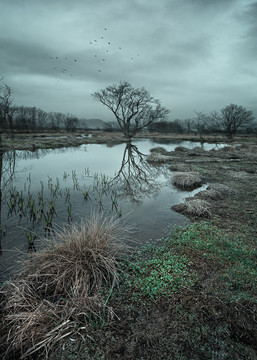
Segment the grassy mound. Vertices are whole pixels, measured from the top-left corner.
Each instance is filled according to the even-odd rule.
[[[118,281],[118,271],[117,256],[124,249],[123,242],[127,232],[118,220],[112,219],[107,220],[100,216],[94,216],[91,220],[82,222],[79,226],[72,225],[58,232],[54,241],[48,242],[45,250],[24,261],[22,270],[18,276],[2,289],[3,304],[2,329],[2,343],[6,345],[4,350],[6,359],[20,358],[24,359],[28,356],[43,350],[44,357],[52,346],[61,339],[76,333],[82,329],[86,329],[92,319],[107,316],[113,316],[113,310],[107,306],[108,299],[114,287]]]
[[[203,181],[202,178],[198,172],[192,172],[174,172],[173,174],[172,181],[175,186],[181,189],[186,190],[191,190],[196,188],[202,185]]]
[[[188,216],[200,218],[207,218],[211,217],[211,206],[209,202],[202,199],[192,198],[190,199],[185,201],[184,203],[172,206],[173,210],[186,215]]]

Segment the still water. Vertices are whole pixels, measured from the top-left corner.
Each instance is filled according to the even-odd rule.
[[[0,281],[7,279],[15,267],[15,262],[20,252],[26,253],[39,250],[42,245],[41,237],[53,235],[55,226],[61,226],[69,222],[78,222],[82,219],[89,217],[93,212],[100,211],[110,215],[117,215],[127,224],[131,227],[133,240],[138,244],[156,240],[177,225],[183,226],[189,221],[186,217],[173,211],[170,206],[180,203],[188,196],[192,196],[198,189],[192,192],[180,191],[173,187],[171,181],[171,172],[165,167],[156,167],[150,164],[145,160],[152,147],[161,146],[170,151],[179,146],[191,148],[202,144],[187,141],[159,144],[150,140],[140,140],[131,145],[123,144],[111,146],[97,144],[83,145],[79,147],[50,150],[39,150],[35,152],[25,151],[18,151],[6,153],[2,156],[1,187],[1,232]],[[204,148],[209,150],[218,146],[205,143]]]

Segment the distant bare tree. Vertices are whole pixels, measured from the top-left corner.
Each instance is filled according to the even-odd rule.
[[[64,125],[66,130],[69,131],[74,131],[77,127],[79,123],[79,122],[78,118],[70,114],[67,114],[64,121]]]
[[[162,107],[159,100],[153,98],[148,91],[143,88],[133,88],[130,83],[125,81],[115,85],[109,86],[105,89],[99,91],[92,94],[93,98],[99,101],[109,109],[112,111],[124,135],[131,139],[137,132],[155,121],[164,120],[169,112],[165,107]]]
[[[227,106],[220,110],[220,113],[216,112],[217,111],[212,112],[211,116],[217,127],[218,126],[223,126],[228,137],[231,138],[234,136],[238,128],[248,125],[253,122],[254,118],[252,111],[250,111],[243,107],[233,104],[231,104]]]
[[[188,118],[184,120],[185,125],[186,125],[188,135],[189,134],[190,134],[192,130],[194,124],[194,120],[190,118]]]
[[[149,131],[155,131],[163,133],[181,133],[183,132],[183,128],[180,120],[178,119],[177,119],[173,121],[160,121],[152,123],[148,126]]]
[[[6,84],[2,84],[4,85],[0,85],[0,147],[2,147],[2,135],[5,129],[9,128],[13,131],[13,114],[14,112],[11,106],[13,100],[12,95],[12,91],[10,87]],[[1,81],[3,80],[3,76],[0,80]]]
[[[210,121],[210,117],[204,113],[202,112],[194,111],[196,116],[193,119],[195,129],[196,128],[199,135],[202,140],[202,138],[203,134],[206,129],[207,126]]]
[[[47,117],[48,116],[47,112],[44,111],[40,109],[37,109],[37,124],[39,129],[42,129],[46,127]]]
[[[12,118],[11,105],[13,100],[12,95],[12,91],[10,87],[6,84],[4,84],[0,86],[0,127],[3,129],[10,128],[14,127],[12,125]]]

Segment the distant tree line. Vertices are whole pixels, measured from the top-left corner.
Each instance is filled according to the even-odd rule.
[[[176,133],[193,133],[198,135],[201,137],[205,134],[224,134],[231,139],[236,133],[248,133],[257,134],[257,122],[256,122],[252,112],[241,106],[235,104],[231,104],[218,111],[214,111],[209,114],[202,112],[195,111],[195,115],[193,117],[182,120],[168,121],[164,121],[152,123],[148,126],[148,130],[152,131]]]
[[[36,107],[20,106],[10,106],[7,118],[5,115],[0,104],[0,121],[2,129],[21,130],[41,130],[48,129],[53,130],[64,129],[68,131],[73,131],[78,127],[79,121],[77,117],[71,114],[65,114],[58,112],[46,112]]]
[[[77,117],[71,114],[65,114],[58,112],[46,112],[36,107],[20,106],[12,105],[13,101],[12,90],[8,85],[0,83],[0,131],[11,130],[28,131],[49,129],[53,130],[64,129],[68,131],[73,131],[79,126],[79,121]]]
[[[242,106],[231,104],[223,108],[219,111],[214,111],[208,114],[196,110],[193,117],[182,120],[167,121],[167,116],[170,111],[161,105],[160,101],[153,98],[148,91],[143,88],[139,89],[133,88],[130,83],[125,81],[113,85],[92,94],[93,98],[100,102],[110,110],[114,114],[116,122],[112,124],[108,123],[105,129],[107,131],[119,130],[130,139],[138,132],[147,130],[151,132],[176,133],[191,133],[198,134],[200,138],[205,134],[226,134],[230,139],[237,133],[250,133],[257,134],[257,124],[253,115],[252,111],[248,110]],[[10,87],[2,82],[3,78],[0,81],[0,134],[7,130],[29,131],[40,130],[53,130],[64,129],[68,131],[73,131],[82,126],[77,117],[71,114],[65,114],[58,112],[46,112],[36,107],[16,106],[12,106],[13,100],[12,91]]]

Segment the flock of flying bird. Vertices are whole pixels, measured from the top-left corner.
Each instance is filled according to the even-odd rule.
[[[95,46],[100,45],[100,49],[96,47],[96,52],[93,56],[94,61],[96,61],[97,65],[98,65],[96,69],[97,72],[101,73],[103,69],[102,65],[108,60],[107,57],[109,54],[116,50],[121,51],[123,47],[117,47],[113,48],[112,43],[109,41],[104,41],[105,37],[101,36],[99,40],[95,39],[89,42],[90,46]],[[53,57],[51,55],[50,60],[55,62],[56,66],[52,68],[55,71],[71,77],[74,75],[70,72],[68,68],[73,62],[73,64],[78,62],[78,60],[73,58],[67,58],[69,57],[62,58],[58,56]],[[99,50],[103,50],[104,48],[105,54],[105,56],[104,57],[102,51],[100,53]],[[130,57],[130,61],[134,61],[134,57]],[[107,28],[104,28],[105,31],[107,31]],[[137,54],[138,58],[141,55]],[[60,65],[64,65],[65,66],[60,67]],[[68,66],[66,66],[67,63]]]

